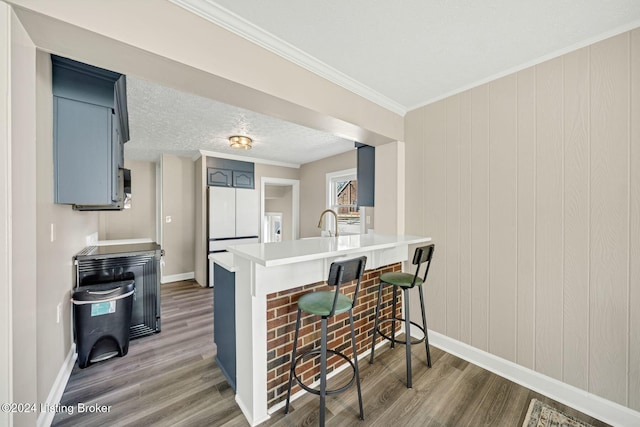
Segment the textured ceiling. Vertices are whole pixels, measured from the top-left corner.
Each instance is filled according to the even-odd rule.
[[[124,145],[126,159],[157,161],[161,152],[186,157],[195,157],[199,149],[293,164],[302,164],[344,152],[354,148],[354,142],[288,122],[198,96],[185,93],[127,75],[127,92],[130,128],[130,141]],[[245,151],[230,148],[228,137],[234,135],[248,135],[254,140],[253,149]]]
[[[314,1],[282,0],[171,0],[222,26],[296,62],[392,110],[402,113],[493,78],[619,32],[640,26],[640,0],[405,0],[401,1],[363,0],[318,0]]]

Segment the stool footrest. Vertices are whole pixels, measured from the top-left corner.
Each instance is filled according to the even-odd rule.
[[[380,329],[381,324],[388,322],[396,321],[405,322],[405,318],[394,317],[396,318],[388,318],[379,320],[378,324],[377,333],[387,340],[397,343],[401,344],[406,345],[406,340],[399,340],[394,337],[390,337],[382,332]],[[418,344],[424,342],[426,338],[426,334],[424,328],[416,323],[410,320],[410,324],[418,328],[423,333],[423,337],[419,339],[411,340],[411,344]],[[405,331],[405,336],[410,336],[410,332],[408,335]]]
[[[291,370],[299,386],[308,392],[316,395],[320,395],[320,390],[314,389],[304,384],[295,370],[299,361],[305,357],[312,354],[320,354],[321,350],[319,349],[314,349],[306,352],[297,357]],[[326,390],[326,395],[332,395],[344,392],[350,387],[352,386],[356,378],[355,371],[355,366],[351,359],[350,359],[344,354],[335,350],[327,349],[327,353],[331,353],[341,357],[345,360],[350,364],[353,371],[352,377],[348,383],[342,387],[332,390]]]

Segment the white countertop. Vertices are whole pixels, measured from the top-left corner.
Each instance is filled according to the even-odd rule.
[[[396,247],[400,245],[425,243],[431,241],[431,238],[418,236],[403,235],[361,234],[332,237],[322,237],[271,243],[246,244],[229,246],[227,250],[232,253],[266,267],[290,264],[294,263],[344,255],[361,253],[372,250],[377,250]]]
[[[236,272],[236,269],[234,261],[234,254],[227,252],[221,252],[217,253],[213,253],[208,256],[208,259],[219,265],[225,269],[231,272]]]

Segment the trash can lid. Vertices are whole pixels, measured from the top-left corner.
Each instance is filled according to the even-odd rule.
[[[82,286],[75,289],[73,293],[72,299],[76,301],[108,300],[109,299],[132,292],[135,288],[135,279],[121,281],[104,283]]]

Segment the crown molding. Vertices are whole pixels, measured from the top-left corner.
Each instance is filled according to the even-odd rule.
[[[384,108],[402,116],[408,111],[406,107],[370,88],[272,34],[264,30],[236,14],[210,0],[169,0],[173,3],[265,49],[301,67],[346,89]]]

